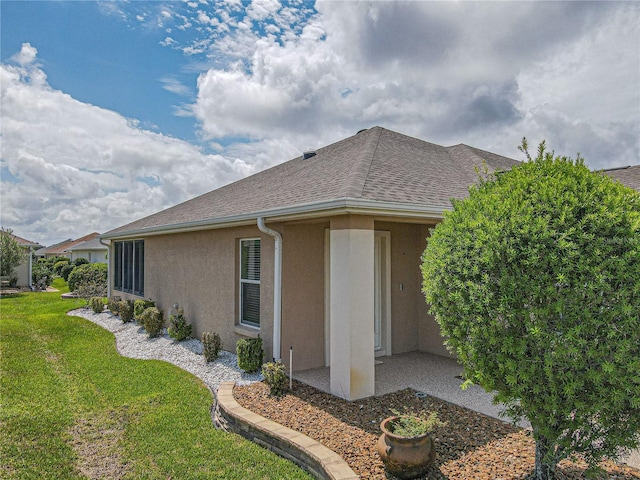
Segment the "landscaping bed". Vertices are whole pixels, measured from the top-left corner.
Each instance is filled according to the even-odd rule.
[[[532,472],[534,461],[534,442],[528,432],[499,420],[432,397],[419,398],[412,389],[352,402],[347,401],[295,381],[292,391],[280,398],[270,397],[268,386],[260,382],[234,388],[234,396],[241,405],[280,424],[301,432],[323,444],[343,457],[354,471],[364,479],[384,479],[393,478],[385,472],[384,467],[376,451],[376,443],[380,434],[379,423],[392,414],[391,409],[402,411],[405,407],[415,410],[435,410],[447,425],[434,430],[433,436],[436,440],[437,458],[425,478],[459,480],[505,480],[526,479]],[[640,479],[640,470],[606,461],[604,465],[607,479]],[[580,462],[563,461],[559,466],[558,479],[583,479],[586,465]]]

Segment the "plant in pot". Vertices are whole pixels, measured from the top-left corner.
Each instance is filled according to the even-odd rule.
[[[383,420],[380,425],[382,432],[377,444],[377,450],[388,472],[401,479],[411,479],[425,474],[436,455],[434,440],[429,434],[437,427],[447,425],[440,421],[436,412],[429,413],[424,411],[415,414],[406,409],[403,413],[396,410],[391,410],[394,415]]]

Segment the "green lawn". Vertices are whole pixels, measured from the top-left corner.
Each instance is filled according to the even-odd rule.
[[[161,479],[263,479],[312,478],[291,463],[234,434],[230,434],[214,429],[210,415],[212,395],[203,383],[194,376],[172,365],[158,361],[136,360],[122,357],[116,352],[114,335],[86,320],[67,316],[67,311],[81,304],[77,300],[60,300],[60,293],[27,293],[0,299],[0,478],[39,479],[110,478]],[[64,282],[53,285],[64,288]]]

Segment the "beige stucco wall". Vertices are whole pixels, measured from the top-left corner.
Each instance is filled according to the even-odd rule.
[[[392,353],[396,354],[418,350],[440,355],[449,355],[443,343],[438,324],[428,312],[428,306],[421,290],[422,286],[422,275],[420,270],[421,256],[425,248],[430,226],[418,224],[383,222],[376,222],[376,230],[389,231],[391,235],[391,308],[392,330]]]
[[[283,274],[282,297],[282,361],[288,365],[289,357],[289,348],[293,346],[294,370],[302,370],[324,366],[324,287],[325,283],[324,244],[325,229],[329,227],[329,222],[322,223],[286,225],[281,231],[283,238]]]
[[[192,336],[199,338],[204,331],[215,331],[221,336],[224,350],[235,352],[236,340],[260,335],[264,342],[265,361],[272,359],[273,307],[273,262],[274,242],[273,238],[260,232],[256,227],[251,226],[229,229],[224,229],[145,237],[145,298],[151,298],[165,314],[166,324],[175,302],[182,308],[187,319],[193,326]],[[238,284],[239,240],[245,238],[261,238],[261,286],[260,290],[261,312],[261,328],[257,329],[238,325]],[[134,299],[141,298],[111,289],[112,294]]]
[[[17,286],[21,287],[30,285],[30,279],[29,258],[28,258],[15,268],[13,273],[17,278]]]

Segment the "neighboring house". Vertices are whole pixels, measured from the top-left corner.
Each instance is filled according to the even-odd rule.
[[[65,250],[65,253],[68,253],[72,262],[77,259],[83,258],[89,261],[89,263],[107,263],[108,253],[108,247],[100,242],[100,238],[96,237],[88,241],[82,242],[70,247]]]
[[[32,287],[32,254],[34,250],[41,247],[37,242],[33,242],[10,233],[11,238],[17,242],[19,246],[23,248],[27,254],[26,260],[14,269],[14,274],[17,279],[16,286],[19,287]]]
[[[69,239],[51,246],[37,250],[35,253],[36,257],[40,257],[46,259],[54,257],[65,257],[70,258],[71,256],[67,250],[77,245],[97,238],[100,234],[97,232],[93,232],[93,233],[86,235],[75,240]]]
[[[237,339],[261,335],[267,359],[285,357],[292,346],[296,370],[330,365],[330,387],[333,394],[350,400],[374,395],[375,357],[419,350],[447,356],[436,321],[430,316],[421,289],[420,260],[431,228],[441,220],[443,211],[451,208],[450,198],[464,198],[485,162],[490,170],[504,170],[516,165],[518,161],[461,144],[446,148],[375,126],[355,135],[104,234],[101,238],[110,241],[110,294],[131,298],[151,298],[166,312],[177,302],[193,325],[196,338],[205,330],[219,333],[226,349],[233,351]]]

